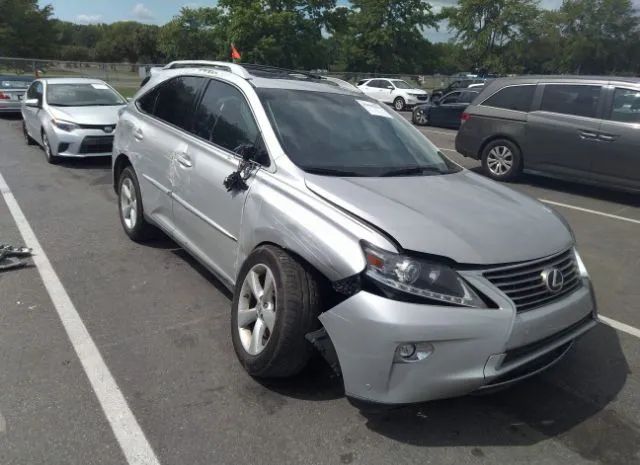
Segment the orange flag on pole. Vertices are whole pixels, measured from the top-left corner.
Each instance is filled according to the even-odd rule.
[[[232,42],[231,47],[231,59],[234,60],[239,60],[241,59],[241,55],[235,47],[235,46]]]

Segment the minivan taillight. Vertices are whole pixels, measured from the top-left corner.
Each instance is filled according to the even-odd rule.
[[[465,112],[463,112],[461,116],[461,124],[463,124],[467,121],[471,119],[471,115],[469,113]]]
[[[10,98],[10,96],[9,95],[2,92],[0,92],[0,100],[9,100]]]

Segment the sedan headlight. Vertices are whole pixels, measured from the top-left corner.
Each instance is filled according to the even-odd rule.
[[[423,259],[395,253],[384,250],[363,241],[362,247],[366,258],[367,266],[364,274],[375,284],[380,285],[393,293],[403,294],[408,297],[427,299],[440,304],[480,308],[487,308],[486,304],[463,278],[453,269],[443,264]]]
[[[73,132],[71,131],[81,128],[75,123],[63,120],[53,119],[52,124],[59,129],[66,132]]]

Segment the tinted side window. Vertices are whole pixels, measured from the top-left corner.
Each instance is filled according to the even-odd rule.
[[[443,104],[450,104],[457,103],[459,100],[461,93],[462,92],[454,92],[444,96],[440,103]]]
[[[43,87],[41,82],[38,81],[33,83],[30,87],[27,92],[27,97],[28,99],[32,99],[41,98],[43,93]]]
[[[234,152],[240,152],[242,145],[257,145],[259,137],[259,131],[247,102],[242,93],[231,85],[211,79],[195,115],[194,134],[201,138]]]
[[[595,117],[597,114],[597,109],[600,97],[601,90],[601,86],[585,85],[564,85],[546,84],[544,91],[540,110],[564,114],[588,117]]]
[[[478,94],[477,92],[463,92],[460,97],[458,101],[460,103],[471,103],[475,98]]]
[[[616,88],[614,92],[613,105],[610,116],[610,119],[614,121],[632,123],[640,123],[640,91],[621,88]]]
[[[27,92],[27,97],[28,99],[32,99],[37,98],[36,87],[36,83],[34,82],[29,88]]]
[[[530,109],[533,97],[536,87],[535,85],[522,85],[518,86],[514,86],[506,87],[494,94],[482,103],[482,105],[519,111],[528,112]]]
[[[142,111],[148,114],[153,115],[155,111],[155,107],[159,89],[158,87],[157,87],[138,99],[137,104],[138,108]]]
[[[182,76],[170,80],[162,84],[158,87],[155,108],[153,113],[156,117],[176,126],[183,129],[190,130],[190,123],[193,112],[193,107],[199,90],[205,78]]]

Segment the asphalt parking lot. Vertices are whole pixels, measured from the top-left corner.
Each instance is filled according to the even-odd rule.
[[[640,197],[527,175],[512,187],[546,201],[564,215],[574,229],[580,251],[593,278],[601,314],[622,331],[604,323],[579,340],[567,357],[547,372],[509,390],[487,396],[471,396],[374,413],[359,412],[346,401],[339,381],[319,359],[296,379],[263,385],[246,375],[237,362],[231,344],[229,326],[230,297],[221,284],[168,238],[144,246],[131,242],[120,229],[108,160],[76,160],[53,166],[46,163],[42,149],[24,144],[20,120],[0,117],[0,243],[38,243],[42,250],[35,266],[0,274],[0,464],[6,464],[307,464],[599,464],[614,465],[640,464],[640,330],[640,233]],[[470,169],[477,169],[477,163],[460,157],[453,149],[455,130],[423,128],[424,133],[447,155]],[[23,215],[15,217],[16,204]]]

